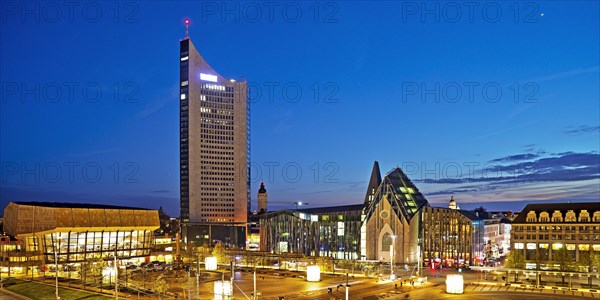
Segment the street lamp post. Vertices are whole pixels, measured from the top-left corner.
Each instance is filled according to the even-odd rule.
[[[188,299],[190,300],[192,299],[191,294],[191,288],[190,284],[191,276],[191,268],[188,268],[188,274],[187,281],[188,295]]]
[[[257,298],[256,280],[256,266],[254,267],[253,282],[253,299],[256,300]]]
[[[54,254],[55,260],[55,294],[56,300],[58,300],[60,299],[59,295],[58,284],[58,257],[57,250],[59,249],[60,245],[59,240],[57,240],[57,241],[55,244]]]
[[[4,241],[3,236],[0,235],[0,281],[1,283],[2,275],[2,268],[4,259],[3,256],[3,245]]]
[[[117,258],[117,246],[115,243],[114,265],[115,283],[115,299],[118,300],[118,275]]]
[[[349,298],[349,286],[348,277],[348,273],[346,273],[346,278],[345,295],[345,300],[348,300]]]
[[[197,258],[197,262],[196,277],[197,281],[199,280],[200,266],[200,256],[198,253]]]
[[[420,278],[422,275],[422,267],[423,263],[422,262],[421,249],[420,245],[417,245],[417,260],[418,268],[417,266],[418,274],[417,274]]]
[[[390,247],[390,280],[396,279],[394,277],[393,269],[394,255],[394,250],[395,240],[397,237],[397,235],[391,235],[392,243]]]

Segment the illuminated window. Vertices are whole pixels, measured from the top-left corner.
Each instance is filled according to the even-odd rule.
[[[524,249],[524,243],[515,243],[514,246],[515,249]]]
[[[337,229],[337,235],[340,236],[344,236],[344,223],[342,222],[338,222]]]
[[[186,99],[186,95],[185,94],[181,94],[180,97],[181,100],[185,100]]]
[[[190,83],[187,81],[183,81],[182,83],[181,81],[181,86],[186,86]]]
[[[529,250],[533,250],[537,248],[537,247],[536,243],[527,243],[527,249]]]
[[[552,246],[552,250],[558,250],[562,248],[563,246],[563,244],[561,243],[553,243]]]
[[[186,57],[182,57],[181,60],[182,61],[187,61],[189,58],[189,56],[184,56]]]
[[[586,244],[580,244],[579,246],[578,244],[579,251],[589,251],[590,247],[590,245]]]
[[[572,251],[576,249],[576,245],[574,244],[566,244],[566,246],[567,250]]]
[[[385,233],[382,239],[382,247],[381,251],[385,251],[386,252],[390,251],[390,248],[392,244],[392,239],[390,234],[389,233]]]
[[[545,243],[540,243],[539,246],[539,248],[544,249],[545,249],[549,248],[549,244]]]

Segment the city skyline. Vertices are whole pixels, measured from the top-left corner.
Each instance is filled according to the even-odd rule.
[[[527,201],[598,201],[600,197],[600,82],[598,3],[578,2],[571,6],[545,2],[516,8],[500,3],[501,17],[495,18],[475,8],[472,22],[464,7],[458,20],[440,10],[438,15],[420,15],[422,7],[385,2],[297,3],[303,13],[295,18],[282,6],[274,8],[273,18],[264,11],[255,22],[241,6],[237,16],[228,15],[216,1],[165,10],[164,3],[139,3],[136,10],[121,3],[118,15],[106,5],[98,22],[77,15],[72,23],[65,13],[58,22],[48,22],[48,16],[40,15],[39,21],[3,14],[1,63],[2,91],[0,131],[2,173],[1,206],[11,201],[47,201],[101,203],[165,209],[171,216],[179,216],[179,161],[178,124],[179,110],[177,42],[185,36],[184,19],[191,20],[190,35],[204,58],[225,77],[249,82],[251,113],[251,209],[256,210],[258,185],[263,180],[269,193],[269,209],[293,208],[295,201],[308,202],[311,207],[362,203],[373,161],[379,161],[383,174],[399,165],[432,204],[444,206],[453,194],[463,209],[478,206],[521,209]]]

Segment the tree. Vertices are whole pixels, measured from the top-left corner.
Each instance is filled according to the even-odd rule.
[[[331,257],[321,256],[317,259],[317,265],[325,272],[332,272],[334,267],[333,266],[332,259]]]
[[[590,273],[594,271],[594,267],[599,268],[600,268],[600,255],[593,250],[594,249],[590,247],[588,251],[584,251],[580,252],[580,257],[579,266],[585,268],[586,272]],[[593,282],[592,281],[592,276],[588,276],[588,283],[591,287]]]
[[[539,286],[540,285],[541,277],[541,272],[539,272],[541,269],[541,265],[549,263],[549,256],[547,250],[542,248],[537,248],[535,253],[533,253],[532,260],[535,262],[536,266],[536,278],[537,282],[535,283]]]
[[[244,263],[246,267],[256,267],[256,263],[257,259],[256,256],[250,254],[247,251],[243,257],[243,263]]]
[[[162,273],[161,275],[159,275],[155,281],[154,286],[154,290],[158,293],[159,297],[160,300],[162,295],[168,290],[168,284]]]
[[[211,252],[209,247],[202,245],[204,246],[200,246],[196,247],[196,253],[201,262],[205,260],[205,259]]]
[[[472,211],[477,212],[485,212],[488,210],[482,206],[480,206],[476,208]]]
[[[369,278],[374,272],[375,268],[374,264],[370,263],[367,263],[362,266],[362,270],[367,278]]]
[[[341,260],[339,261],[338,262],[338,266],[346,270],[346,273],[349,273],[350,268],[354,267],[353,266],[353,261],[351,260]]]
[[[212,251],[212,256],[216,257],[217,261],[219,262],[223,262],[225,258],[225,250],[221,242],[217,242],[214,247]]]
[[[91,264],[86,260],[81,264],[80,271],[80,276],[84,290],[86,289],[87,277]]]
[[[568,250],[564,246],[559,249],[555,251],[553,251],[553,260],[555,264],[559,264],[559,270],[563,272],[565,271],[569,271],[573,269],[574,258]],[[564,285],[565,281],[565,277],[563,273],[562,278],[562,282]]]
[[[510,251],[506,260],[506,267],[514,269],[518,269],[515,273],[515,282],[518,281],[518,270],[523,269],[525,266],[525,258],[523,252],[519,249],[515,249],[511,251]]]
[[[102,272],[108,265],[103,259],[99,258],[88,258],[82,266],[84,274],[84,287],[88,276],[91,276],[94,283],[97,279],[100,284],[100,287],[102,287],[102,277],[101,279]]]

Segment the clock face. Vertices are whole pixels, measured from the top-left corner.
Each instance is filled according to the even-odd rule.
[[[382,210],[379,214],[380,218],[385,219],[387,219],[389,216],[389,211],[387,210]]]

